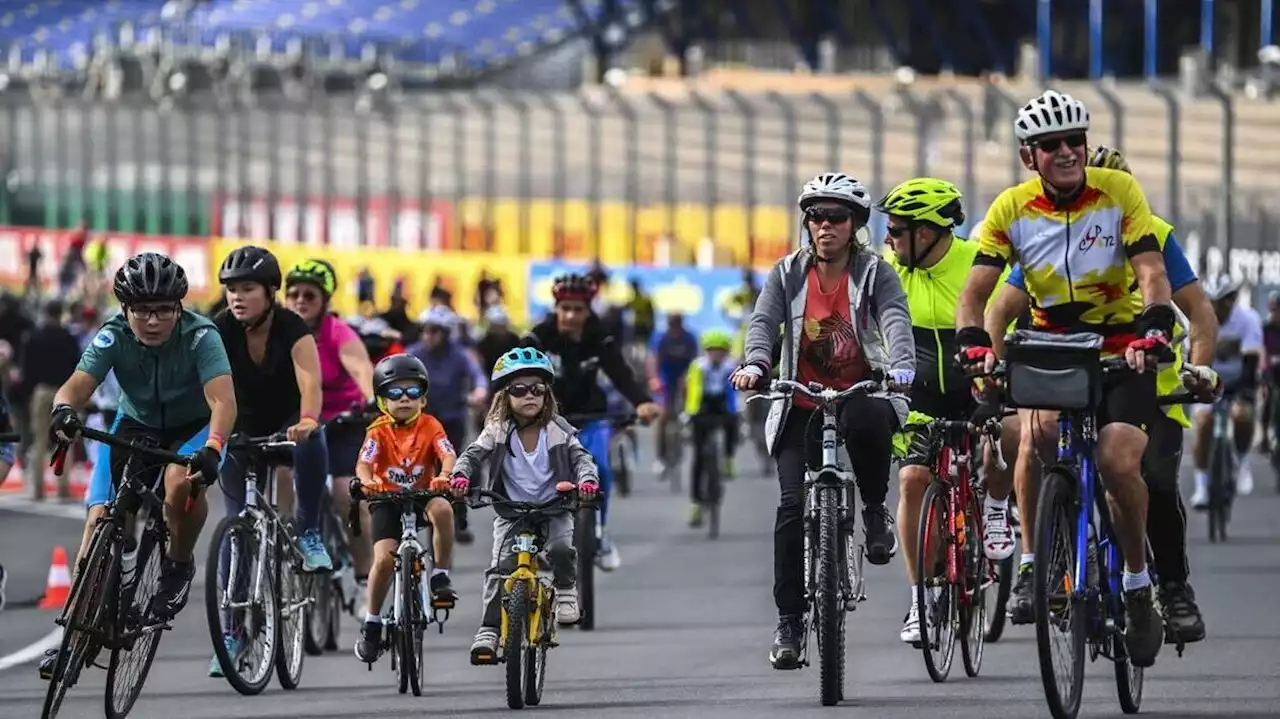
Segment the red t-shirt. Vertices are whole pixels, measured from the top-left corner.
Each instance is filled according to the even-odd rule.
[[[840,390],[849,388],[866,377],[869,369],[862,354],[850,317],[849,277],[846,271],[829,291],[823,291],[815,268],[809,271],[807,278],[807,292],[796,379],[799,383],[818,382],[829,388]],[[798,393],[794,395],[794,405],[807,409],[814,409],[817,404],[805,395]]]

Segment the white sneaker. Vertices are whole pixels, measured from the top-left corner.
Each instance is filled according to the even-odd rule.
[[[1251,469],[1250,462],[1250,457],[1247,453],[1241,460],[1239,464],[1236,480],[1236,494],[1239,496],[1247,496],[1253,491],[1254,485],[1254,480]]]
[[[621,563],[620,554],[618,550],[609,537],[606,531],[602,534],[597,551],[596,563],[603,571],[610,572],[614,571],[619,568]]]
[[[580,609],[578,603],[578,594],[576,588],[556,589],[555,612],[557,624],[566,625],[576,624],[580,618]]]
[[[1001,508],[988,505],[985,509],[983,531],[983,546],[985,555],[992,560],[1004,560],[1013,554],[1015,546],[1012,529],[1009,523],[1007,508]]]
[[[1193,509],[1198,510],[1203,510],[1207,508],[1208,504],[1208,492],[1207,483],[1203,484],[1197,482],[1197,485],[1190,500]]]
[[[651,471],[654,476],[660,479],[665,479],[666,465],[660,460],[654,460]]]
[[[904,624],[900,633],[901,642],[919,646],[922,640],[921,636],[919,610],[917,602],[912,601]]]

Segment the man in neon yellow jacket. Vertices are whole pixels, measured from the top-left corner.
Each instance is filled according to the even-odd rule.
[[[701,526],[703,506],[719,499],[705,496],[699,480],[703,471],[701,453],[696,450],[710,439],[710,432],[723,430],[724,476],[729,477],[735,473],[734,458],[738,435],[737,396],[729,380],[737,365],[729,356],[732,339],[728,333],[718,330],[708,330],[701,335],[700,342],[703,352],[688,368],[685,378],[685,401],[683,412],[692,427],[693,460],[689,484],[691,504],[689,518],[690,526]]]

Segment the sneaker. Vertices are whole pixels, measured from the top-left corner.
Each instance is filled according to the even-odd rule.
[[[234,660],[237,656],[240,648],[238,638],[224,635],[223,639],[225,647],[229,656]],[[215,653],[211,660],[208,671],[208,677],[220,678],[225,676],[217,654]]]
[[[603,571],[612,572],[619,568],[621,563],[620,554],[618,550],[611,540],[608,532],[604,531],[601,536],[597,552],[596,563]]]
[[[703,522],[703,515],[702,506],[698,503],[692,503],[689,508],[688,515],[688,526],[692,528],[697,528],[702,526]]]
[[[1008,605],[1008,616],[1012,624],[1017,625],[1033,624],[1034,618],[1033,585],[1034,581],[1032,564],[1028,563],[1019,566],[1016,584],[1012,590]]]
[[[1005,559],[1013,555],[1015,545],[1013,531],[1009,521],[1007,508],[994,507],[988,505],[985,510],[983,521],[983,549],[987,558],[997,561]]]
[[[1158,589],[1157,594],[1167,626],[1166,635],[1172,634],[1185,643],[1192,643],[1200,641],[1205,637],[1205,625],[1193,591],[1189,584],[1174,582],[1162,582]],[[1173,638],[1167,636],[1167,640]]]
[[[475,636],[470,651],[470,660],[472,665],[490,665],[498,663],[497,647],[499,640],[500,630],[495,627],[481,626]]]
[[[432,597],[433,606],[440,608],[454,608],[458,596],[447,573],[437,573],[432,575],[429,581],[429,587]]]
[[[382,623],[366,621],[361,629],[361,635],[354,648],[355,655],[359,660],[368,664],[372,664],[378,659],[381,649],[381,639]]]
[[[299,540],[299,548],[303,555],[303,572],[331,571],[333,567],[332,560],[324,544],[323,539],[318,531],[313,529],[303,533]]]
[[[188,601],[190,586],[195,570],[194,562],[177,562],[165,557],[159,586],[149,605],[149,613],[162,621],[168,621],[175,618]]]
[[[1254,486],[1254,479],[1251,468],[1249,459],[1249,455],[1246,454],[1239,462],[1236,480],[1236,494],[1239,496],[1246,496],[1252,493]]]
[[[910,604],[909,611],[905,619],[903,627],[900,632],[900,638],[902,642],[910,644],[919,649],[922,642],[920,623],[919,607],[917,602],[913,600]]]
[[[1152,587],[1148,586],[1124,592],[1125,614],[1126,625],[1124,634],[1125,646],[1131,662],[1136,667],[1149,667],[1153,665],[1163,643],[1164,633],[1161,612]]]
[[[575,587],[565,589],[557,589],[555,599],[555,615],[557,623],[563,625],[569,625],[576,624],[580,619],[580,609],[578,603],[578,593]]]
[[[1193,509],[1201,511],[1206,510],[1208,506],[1208,491],[1209,481],[1207,472],[1197,470],[1195,474],[1195,488],[1190,503]]]
[[[876,565],[886,565],[897,552],[897,537],[891,526],[894,522],[884,504],[865,507],[863,513],[866,553],[868,561]]]
[[[651,470],[653,475],[665,480],[667,468],[665,463],[660,460],[655,460],[652,465]]]
[[[801,646],[804,629],[800,616],[794,615],[785,615],[780,617],[775,633],[769,659],[774,669],[781,670],[791,670],[799,668]]]

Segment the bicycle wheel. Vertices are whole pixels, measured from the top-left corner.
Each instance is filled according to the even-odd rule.
[[[1144,669],[1133,665],[1128,658],[1122,631],[1112,632],[1110,639],[1119,702],[1123,712],[1127,714],[1135,714],[1139,712],[1143,695],[1144,675]]]
[[[820,695],[823,706],[832,706],[838,703],[842,694],[845,665],[844,621],[845,617],[841,588],[839,514],[839,489],[834,487],[818,487],[817,492],[819,517],[817,559],[817,580],[815,604],[820,661]]]
[[[346,601],[344,597],[341,580],[332,576],[330,583],[330,590],[328,594],[329,607],[327,612],[328,624],[323,647],[326,651],[334,651],[338,649],[342,623],[342,616],[346,609]]]
[[[306,574],[303,580],[303,590],[310,601],[304,633],[304,649],[306,654],[314,656],[323,654],[328,645],[333,627],[331,613],[333,604],[331,595],[334,590],[330,576],[322,573]]]
[[[423,667],[423,636],[425,613],[422,603],[421,579],[422,574],[418,566],[419,559],[412,549],[401,544],[398,588],[400,592],[401,612],[399,619],[398,644],[401,694],[410,689],[414,696],[420,696]]]
[[[110,719],[127,716],[141,692],[157,651],[163,624],[153,622],[146,610],[159,588],[165,549],[163,529],[144,532],[137,548],[134,578],[119,593],[122,605],[118,611],[117,625],[122,630],[121,645],[112,651],[106,684],[105,701],[105,714]]]
[[[529,585],[525,582],[521,581],[514,584],[510,593],[504,597],[507,624],[504,648],[504,660],[506,664],[506,694],[508,707],[512,709],[520,709],[524,707],[528,676],[524,668],[525,650],[528,646]]]
[[[525,677],[524,698],[526,706],[536,706],[540,704],[544,687],[547,651],[553,639],[555,630],[554,611],[554,589],[545,584],[540,584],[539,638],[537,642],[525,649]]]
[[[993,573],[993,563],[986,557],[982,544],[982,509],[978,491],[969,491],[966,509],[966,540],[962,548],[965,597],[959,608],[961,633],[960,638],[962,659],[966,674],[970,677],[977,677],[980,671],[985,648],[987,596]]]
[[[631,469],[628,458],[628,452],[624,444],[627,440],[624,433],[617,432],[610,444],[609,457],[613,470],[614,484],[620,496],[625,497],[631,495]]]
[[[995,565],[994,591],[987,591],[984,598],[990,603],[984,612],[986,624],[984,639],[986,643],[995,643],[1001,639],[1007,618],[1007,605],[1011,590],[1015,559],[1012,555]]]
[[[1075,536],[1079,507],[1074,495],[1075,479],[1062,471],[1052,469],[1044,478],[1037,510],[1033,599],[1039,665],[1047,702],[1054,719],[1075,719],[1080,707],[1084,678],[1086,631],[1085,605],[1074,600],[1071,594],[1071,576],[1075,569],[1076,551]],[[1055,633],[1067,634],[1064,651],[1071,657],[1063,668],[1069,674],[1060,679],[1055,667],[1055,658],[1062,650],[1056,651],[1051,644]]]
[[[89,647],[95,643],[95,638],[104,617],[110,568],[115,550],[113,539],[114,527],[108,523],[101,523],[95,529],[83,561],[78,562],[78,570],[62,616],[57,622],[65,628],[50,680],[41,716],[45,719],[52,719],[57,716],[67,690],[77,682],[80,672],[84,668]]]
[[[703,503],[707,511],[708,538],[713,540],[718,538],[720,530],[720,508],[723,488],[721,470],[723,452],[721,448],[721,442],[714,438],[704,444],[698,451],[703,452],[702,463],[703,471],[701,475]]]
[[[1227,439],[1215,438],[1211,447],[1210,466],[1210,477],[1208,497],[1208,529],[1210,542],[1227,541],[1226,526],[1230,503],[1230,484],[1233,471],[1233,449]]]
[[[932,481],[927,488],[922,502],[918,533],[916,602],[920,620],[921,640],[918,646],[922,651],[926,670],[932,680],[939,683],[946,680],[953,664],[957,634],[958,617],[957,606],[959,599],[957,588],[948,577],[948,554],[954,541],[951,529],[952,519],[949,508],[949,491],[947,487]]]
[[[574,538],[577,555],[577,584],[579,592],[580,619],[577,625],[582,631],[594,630],[595,620],[594,574],[595,570],[594,560],[596,553],[596,509],[592,507],[579,508],[575,519]]]
[[[277,651],[279,634],[277,627],[278,611],[273,570],[274,558],[268,551],[260,560],[259,552],[262,539],[252,521],[245,516],[223,517],[216,527],[210,541],[205,580],[206,617],[215,654],[227,681],[236,691],[244,695],[260,694],[270,681]]]
[[[278,632],[278,649],[274,662],[277,676],[282,687],[287,690],[296,689],[300,682],[304,662],[307,628],[310,624],[310,597],[306,590],[309,583],[301,571],[300,560],[293,543],[296,535],[296,521],[291,517],[281,518],[282,527],[277,534],[276,546],[277,556],[274,565],[276,592],[279,607]],[[317,574],[313,579],[327,580],[329,576]]]
[[[681,490],[680,472],[684,451],[684,444],[681,430],[679,424],[673,421],[667,421],[665,427],[667,455],[664,459],[664,465],[672,493],[678,494]]]

